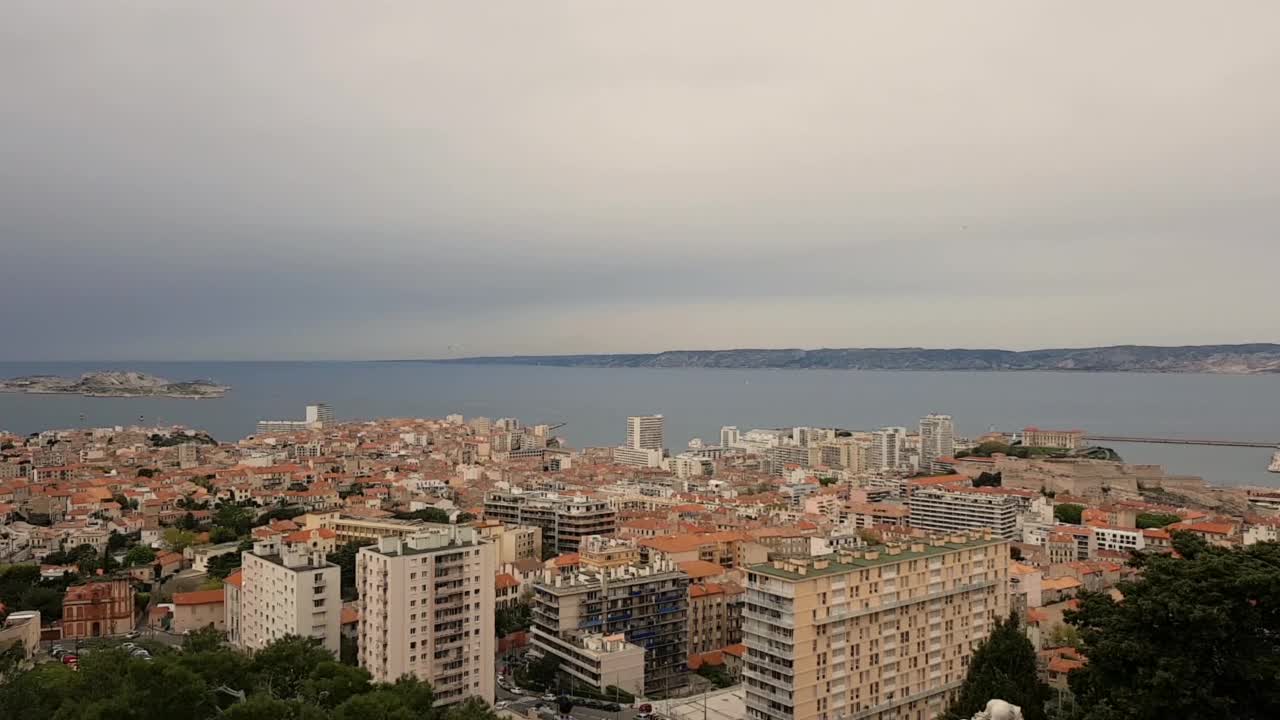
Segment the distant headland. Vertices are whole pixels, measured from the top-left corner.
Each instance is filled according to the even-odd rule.
[[[0,381],[0,392],[13,392],[39,394],[70,394],[91,397],[161,397],[187,399],[202,399],[222,397],[231,388],[204,380],[176,382],[138,372],[93,372],[74,378],[46,375],[25,376]]]
[[[445,363],[538,365],[567,367],[636,368],[832,369],[855,370],[1129,372],[1160,373],[1280,374],[1280,344],[1259,343],[1255,344],[1179,346],[1175,347],[1128,345],[1102,347],[1019,351],[996,349],[858,348],[682,350],[642,354],[614,354],[475,357],[423,361]]]

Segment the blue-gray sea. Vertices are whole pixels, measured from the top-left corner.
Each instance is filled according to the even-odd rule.
[[[612,369],[393,362],[245,362],[189,363],[138,362],[130,363],[0,363],[0,378],[32,374],[76,375],[95,370],[138,370],[174,380],[211,379],[234,388],[224,398],[211,400],[93,398],[0,393],[0,429],[23,433],[63,427],[164,423],[209,430],[218,439],[231,440],[253,433],[256,420],[300,418],[306,403],[327,402],[340,418],[435,417],[455,412],[472,416],[516,417],[528,423],[568,423],[559,432],[574,447],[621,443],[627,415],[661,413],[667,417],[667,446],[677,450],[694,436],[716,443],[722,424],[748,428],[804,425],[867,429],[888,425],[913,426],[922,415],[937,411],[954,415],[959,434],[974,436],[994,427],[1007,430],[1032,425],[1057,428],[1079,427],[1096,434],[1224,438],[1280,443],[1280,376],[1102,373],[1012,373],[675,369]],[[1170,472],[1199,475],[1218,485],[1280,485],[1280,475],[1265,472],[1271,450],[1167,445],[1113,445],[1128,461],[1163,464]]]

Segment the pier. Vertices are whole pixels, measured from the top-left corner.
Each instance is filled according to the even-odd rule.
[[[1280,443],[1222,439],[1182,438],[1164,437],[1111,436],[1107,435],[1089,435],[1085,439],[1091,442],[1105,442],[1128,443],[1192,445],[1230,447],[1263,448],[1276,449],[1280,447]]]

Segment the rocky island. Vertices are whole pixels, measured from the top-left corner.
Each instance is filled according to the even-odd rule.
[[[162,397],[188,399],[202,399],[222,397],[231,388],[205,380],[196,380],[184,382],[174,382],[158,377],[138,372],[112,372],[87,373],[75,378],[46,375],[25,376],[0,381],[0,391],[39,394],[72,394],[90,397]]]

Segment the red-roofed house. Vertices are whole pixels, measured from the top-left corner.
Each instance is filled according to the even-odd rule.
[[[225,630],[224,589],[206,590],[173,594],[174,607],[171,630],[176,633],[192,632],[209,626],[220,631]]]

